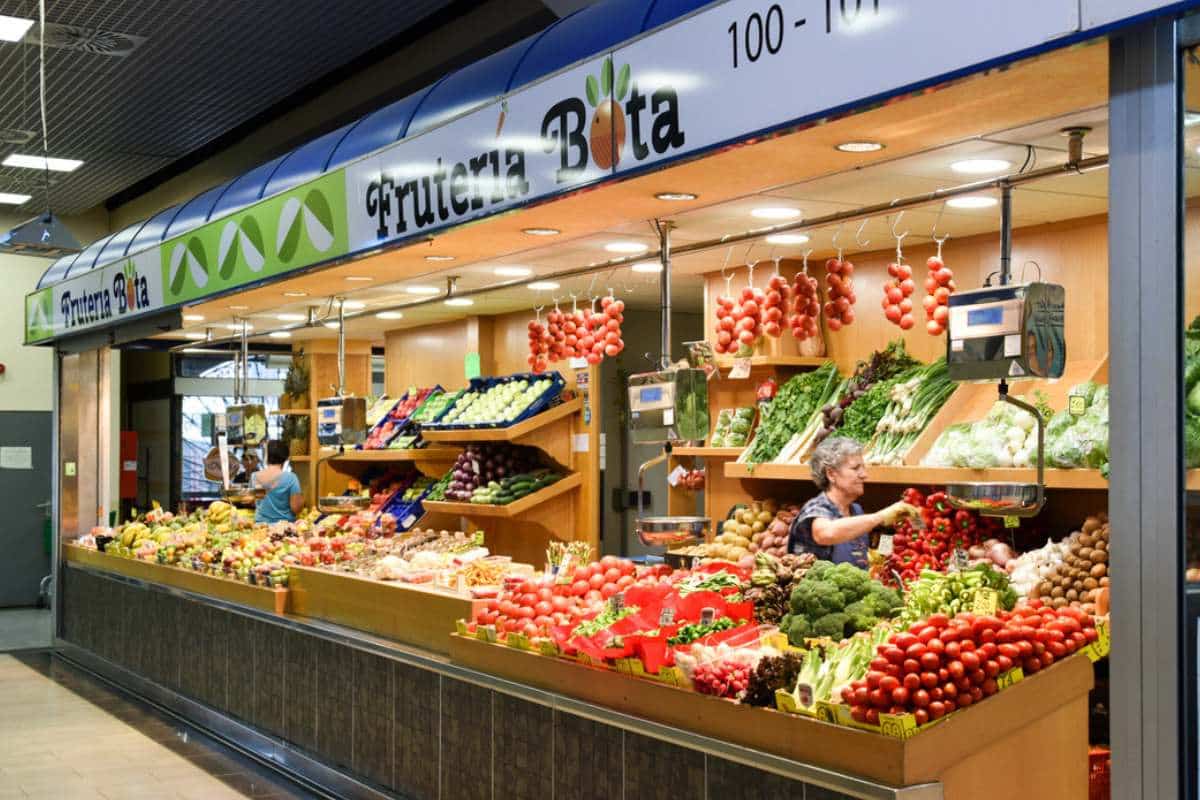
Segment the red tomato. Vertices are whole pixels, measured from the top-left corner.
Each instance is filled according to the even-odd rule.
[[[603,598],[607,599],[618,593],[619,589],[615,583],[605,583],[601,589],[601,594]]]
[[[604,574],[605,583],[611,583],[615,584],[617,580],[619,580],[621,576],[620,570],[615,566],[609,566],[606,570]]]
[[[589,585],[592,589],[597,590],[601,589],[606,582],[604,574],[597,573],[592,575],[589,579]]]
[[[552,613],[554,609],[552,603],[546,600],[541,600],[535,604],[534,609],[537,615],[542,616],[546,616]]]
[[[908,330],[914,327],[915,321],[911,314],[907,314],[902,316],[898,324],[902,330]]]

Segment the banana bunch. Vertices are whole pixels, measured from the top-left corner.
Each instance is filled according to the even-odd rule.
[[[151,531],[145,524],[138,522],[134,522],[125,526],[120,535],[121,543],[123,547],[131,548],[138,542],[151,536]]]
[[[233,516],[234,509],[232,505],[223,501],[214,501],[209,505],[206,515],[207,522],[213,525],[219,526],[229,524]]]

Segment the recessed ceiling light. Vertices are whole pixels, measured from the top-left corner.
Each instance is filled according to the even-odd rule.
[[[991,207],[996,205],[998,201],[993,197],[977,195],[966,195],[948,199],[946,202],[949,207],[960,209],[978,209]]]
[[[241,311],[248,310],[250,306],[244,305],[231,305],[226,308],[232,311]]]
[[[184,314],[182,317],[183,321],[190,322],[197,322],[204,321],[205,317],[203,315],[195,314]]]
[[[407,293],[417,295],[434,295],[439,294],[442,290],[436,287],[417,285],[405,287],[404,291]]]
[[[783,245],[797,245],[806,243],[810,241],[810,237],[804,234],[792,233],[779,233],[768,235],[765,240],[768,244]]]
[[[535,291],[552,291],[560,288],[560,284],[552,281],[537,281],[527,284],[528,288]]]
[[[453,297],[444,301],[444,304],[448,306],[453,306],[462,307],[474,305],[474,301],[470,298],[460,297]]]
[[[366,308],[367,303],[360,301],[346,300],[342,302],[342,308],[346,310],[360,310]]]
[[[348,276],[344,279],[349,282],[368,282],[373,281],[373,277],[367,276]]]
[[[789,207],[760,207],[752,210],[751,215],[756,218],[771,220],[785,220],[798,218],[802,213],[800,209]]]
[[[204,332],[189,332],[184,334],[184,338],[195,341],[204,340],[207,338],[207,334]]]
[[[273,331],[268,334],[269,338],[280,339],[286,339],[291,337],[291,333],[288,331]]]
[[[455,260],[455,256],[447,255],[427,255],[423,258],[427,261],[438,262],[451,261]]]
[[[885,147],[882,143],[871,141],[850,141],[835,145],[838,151],[849,153],[863,153],[876,152],[881,150]]]
[[[15,205],[21,205],[27,202],[31,199],[31,195],[14,193],[0,192],[0,204]]]
[[[302,322],[307,320],[307,316],[303,314],[291,313],[283,313],[275,315],[277,320],[285,322]]]
[[[533,270],[525,267],[511,266],[499,266],[494,269],[494,274],[498,276],[507,277],[526,277],[532,274]]]
[[[84,162],[80,160],[19,154],[11,154],[1,162],[4,166],[63,172],[72,172],[79,168]]]
[[[615,241],[606,244],[604,247],[605,250],[612,253],[627,254],[644,253],[650,248],[641,242],[631,241]]]
[[[243,323],[231,323],[224,326],[227,330],[236,331],[240,332],[243,328]],[[249,323],[244,323],[246,330],[253,330],[254,326]]]
[[[639,262],[632,265],[631,269],[633,272],[644,273],[658,273],[662,271],[662,266],[660,262],[654,261],[646,261],[644,262]]]
[[[308,292],[304,291],[285,291],[282,296],[296,298],[300,297],[304,297],[308,296]]]
[[[397,320],[403,318],[403,313],[398,311],[385,311],[377,313],[375,316],[379,319],[388,320]]]
[[[559,229],[538,227],[533,227],[529,228],[524,228],[522,232],[528,235],[539,236],[551,236],[558,235],[562,232]]]
[[[325,322],[324,327],[335,330],[339,328],[339,323],[335,321],[331,322]]]
[[[1185,110],[1184,115],[1184,123],[1185,127],[1192,127],[1200,123],[1200,112],[1189,110]]]
[[[698,194],[687,192],[660,192],[655,195],[656,199],[667,201],[688,201],[698,199]]]
[[[18,42],[23,38],[33,24],[33,20],[25,18],[4,15],[0,15],[0,40],[11,42]]]
[[[950,165],[952,170],[961,174],[988,174],[1005,172],[1013,166],[1011,161],[1000,159],[968,159],[955,162]]]

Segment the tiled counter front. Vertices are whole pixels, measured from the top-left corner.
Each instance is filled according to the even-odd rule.
[[[60,572],[64,582],[63,639],[177,693],[203,703],[373,785],[408,798],[458,800],[613,800],[759,800],[838,800],[851,797],[577,716],[382,655],[359,650],[308,632],[78,568]]]

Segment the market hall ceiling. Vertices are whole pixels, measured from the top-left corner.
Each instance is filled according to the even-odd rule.
[[[86,163],[72,174],[53,174],[53,210],[67,215],[86,211],[173,164],[349,64],[388,47],[407,32],[484,4],[446,0],[255,0],[47,0],[46,70],[50,155],[82,160]],[[0,160],[15,152],[41,154],[37,101],[38,36],[36,23],[21,43],[0,42]],[[0,166],[0,191],[34,195],[17,213],[32,214],[44,205],[43,174],[36,170]],[[0,0],[0,14],[36,20],[38,4],[30,0]],[[515,5],[534,8],[553,21],[555,14],[533,0]]]

